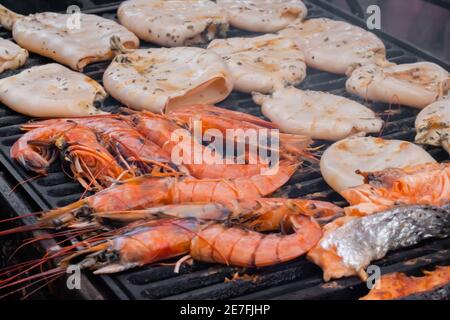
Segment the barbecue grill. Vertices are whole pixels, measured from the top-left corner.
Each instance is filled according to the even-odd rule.
[[[87,299],[294,299],[356,299],[367,293],[367,285],[355,277],[324,283],[320,269],[303,257],[285,264],[253,270],[199,263],[189,266],[183,265],[179,274],[175,274],[171,266],[154,265],[113,275],[93,276],[89,272],[83,273],[82,289],[74,292],[62,288],[57,296],[81,297]],[[60,163],[53,165],[47,176],[32,180],[32,176],[9,158],[10,147],[21,135],[20,126],[30,119],[0,104],[0,198],[2,218],[66,205],[79,199],[83,191],[82,187],[61,172]],[[429,241],[408,249],[394,252],[375,264],[381,267],[382,273],[402,272],[417,276],[424,269],[432,269],[435,265],[450,265],[450,239]],[[276,196],[318,198],[343,206],[345,202],[339,195],[331,190],[324,181],[316,164],[306,163],[303,169],[296,174],[287,185],[277,191]],[[381,115],[387,123],[381,135],[386,138],[413,141],[415,133],[414,122],[418,111],[411,108],[375,103],[370,103],[370,107]],[[434,62],[449,70],[449,64],[434,57],[410,44],[401,41],[381,31],[374,31],[385,43],[389,60],[396,63],[411,63],[423,60]],[[343,96],[350,97],[345,90],[346,77],[309,69],[307,79],[298,87],[302,89],[320,90]],[[308,18],[325,17],[345,21],[364,27],[364,21],[322,0],[307,0],[306,4],[309,11]],[[250,95],[234,92],[219,106],[263,117],[259,107],[253,103]],[[106,1],[78,1],[84,12],[98,15],[115,20],[119,3],[101,4]],[[109,62],[94,63],[86,67],[84,73],[101,83],[103,73]],[[6,77],[17,73],[26,68],[51,62],[46,58],[31,54],[29,61],[21,70],[4,72],[0,77]],[[427,147],[427,151],[439,161],[448,160],[448,156],[442,149]],[[120,104],[111,97],[104,102],[104,109],[110,111],[117,110]],[[55,243],[49,239],[34,245],[33,250],[50,249]],[[257,34],[231,29],[228,36],[252,36]],[[229,281],[224,281],[237,273],[255,276]],[[434,294],[442,298],[448,298],[448,286]],[[0,37],[11,38],[10,32],[0,28]],[[35,221],[33,217],[22,218],[24,224],[29,224]],[[327,146],[327,142],[317,141],[316,146]],[[152,47],[149,43],[142,42],[141,47]],[[17,237],[10,237],[7,241],[17,241]],[[352,95],[351,99],[359,100]]]

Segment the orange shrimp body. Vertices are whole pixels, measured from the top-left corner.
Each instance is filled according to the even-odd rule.
[[[387,169],[382,171],[370,173],[362,173],[366,180],[363,185],[343,191],[341,195],[349,202],[351,206],[345,209],[347,215],[362,216],[382,211],[397,205],[412,205],[410,204],[425,205],[442,206],[450,202],[450,163],[430,163],[399,169]]]
[[[237,217],[240,223],[246,227],[256,231],[270,231],[279,230],[289,227],[289,217],[301,214],[312,217],[321,225],[326,224],[342,216],[344,212],[342,208],[328,202],[304,199],[267,198],[237,201],[233,203],[233,211],[238,213]]]
[[[200,180],[188,177],[176,178],[160,178],[149,176],[138,177],[113,186],[91,196],[64,207],[52,210],[44,214],[39,222],[41,227],[63,227],[79,219],[92,219],[97,212],[106,212],[144,209],[159,205],[193,203],[204,203],[209,202],[228,205],[234,200],[255,199],[271,194],[287,182],[298,167],[288,162],[282,162],[277,173],[273,175],[260,175],[224,180]]]
[[[65,259],[62,264],[66,264],[74,258],[87,253],[88,254],[78,265],[83,269],[93,269],[95,274],[107,274],[119,272],[136,267],[145,265],[175,257],[189,253],[191,240],[195,236],[196,230],[200,227],[200,223],[194,219],[185,219],[183,220],[170,220],[145,223],[134,227],[130,230],[99,245],[76,254]]]
[[[176,121],[171,120],[166,117],[145,112],[140,114],[133,115],[132,118],[137,130],[142,133],[145,137],[158,145],[169,154],[172,154],[175,148],[181,146],[181,150],[191,150],[188,161],[184,161],[182,164],[188,171],[191,176],[201,179],[231,179],[244,176],[248,177],[259,174],[268,168],[268,164],[259,160],[257,163],[243,164],[227,163],[209,164],[203,163],[198,165],[195,161],[196,157],[202,159],[203,155],[213,153],[190,135],[189,131],[184,129],[184,134],[189,138],[178,141],[173,140],[173,134],[178,130],[182,130],[183,128],[178,125]]]
[[[66,131],[68,131],[76,126],[72,123],[60,123],[60,124],[43,128],[40,128],[27,133],[17,140],[11,148],[10,153],[11,158],[14,159],[27,169],[40,174],[46,174],[49,166],[56,158],[57,154],[53,144],[56,138]]]
[[[215,129],[221,131],[225,138],[227,135],[227,130],[243,130],[278,129],[278,126],[272,123],[251,115],[218,107],[207,105],[196,105],[192,106],[177,108],[169,112],[168,116],[182,122],[191,127],[194,120],[201,120],[202,130],[204,132],[210,129]],[[280,157],[291,160],[299,157],[303,157],[312,159],[312,156],[306,151],[312,142],[310,138],[305,136],[299,135],[280,133],[279,137],[280,141]],[[234,137],[237,139],[240,137]]]
[[[263,234],[234,227],[230,228],[226,227],[222,224],[215,224],[208,226],[203,229],[192,239],[190,249],[190,254],[195,260],[230,265],[245,267],[261,267],[273,265],[289,261],[303,255],[315,245],[320,240],[322,233],[320,226],[311,218],[303,215],[291,217],[296,233],[288,235],[267,234]]]
[[[70,166],[76,180],[87,190],[94,188],[98,190],[110,185],[114,180],[122,178],[126,179],[134,177],[130,172],[125,172],[123,168],[119,166],[115,159],[98,141],[94,132],[85,127],[77,126],[65,132],[61,136],[56,139],[55,144],[63,153],[63,158],[70,163]]]

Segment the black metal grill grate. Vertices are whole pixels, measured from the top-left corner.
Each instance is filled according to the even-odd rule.
[[[365,293],[364,285],[355,277],[324,284],[321,279],[322,274],[319,268],[308,262],[303,258],[281,265],[257,270],[246,270],[244,273],[256,276],[249,280],[223,281],[242,269],[198,263],[191,267],[183,266],[179,274],[173,273],[173,267],[165,266],[152,266],[115,275],[95,277],[95,283],[101,283],[107,297],[126,299],[182,299],[277,298],[357,298]],[[49,175],[27,183],[22,186],[27,195],[31,197],[40,210],[63,206],[79,199],[83,189],[60,171],[60,164],[55,164],[51,169]],[[414,248],[392,253],[378,263],[384,272],[401,271],[415,271],[438,264],[445,265],[450,263],[450,239],[440,241],[430,241]],[[10,110],[0,104],[0,161],[6,170],[19,182],[31,177],[26,171],[9,159],[9,150],[11,146],[21,135],[20,126],[29,119]],[[317,166],[308,166],[305,170],[295,175],[288,184],[278,191],[277,195],[296,197],[313,197],[319,195],[324,199],[343,206],[344,202],[339,195],[330,190],[322,178]],[[393,106],[395,113],[381,116],[389,122],[383,132],[383,137],[413,141],[414,137],[414,121],[418,111],[410,108]],[[299,87],[303,89],[327,91],[339,95],[350,97],[345,90],[346,77],[309,69],[307,78]],[[386,44],[389,61],[400,63],[410,63],[425,59],[439,63],[448,69],[448,64],[437,60],[410,46],[397,41],[388,35],[379,34]],[[342,12],[321,0],[305,1],[309,10],[309,18],[326,17],[340,20],[344,19],[359,25],[361,21]],[[249,113],[262,117],[258,106],[252,102],[250,95],[233,92],[227,100],[219,104],[224,107]],[[106,18],[116,19],[117,4],[97,7],[85,11],[89,13],[98,14]],[[87,75],[100,82],[108,62],[92,64],[84,69]],[[31,54],[29,61],[24,68],[51,62],[45,58]],[[428,148],[429,152],[438,160],[448,160],[448,155],[440,149]],[[370,107],[381,114],[390,108],[385,104],[371,103]],[[230,31],[229,37],[256,35],[235,29]],[[107,110],[112,110],[120,104],[109,97],[105,103]],[[10,33],[0,29],[0,36],[4,38],[12,38]],[[7,77],[22,70],[5,72],[1,77]],[[142,43],[142,47],[150,47],[150,44]],[[323,145],[327,143],[318,141],[316,145]]]

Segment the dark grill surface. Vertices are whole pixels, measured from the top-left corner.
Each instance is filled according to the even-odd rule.
[[[321,280],[322,274],[319,268],[302,258],[282,265],[256,270],[246,270],[223,266],[218,266],[196,263],[192,266],[183,266],[179,275],[174,273],[171,266],[151,266],[115,275],[98,277],[88,276],[96,285],[101,285],[106,297],[125,299],[217,299],[244,298],[332,299],[343,298],[355,299],[366,293],[365,285],[356,278],[349,278],[325,284]],[[66,205],[79,199],[83,189],[62,172],[58,163],[51,168],[49,175],[23,184],[21,188],[37,207],[38,211]],[[430,241],[410,249],[391,253],[384,259],[377,263],[382,269],[382,273],[398,271],[416,274],[421,269],[450,263],[450,240]],[[327,186],[321,176],[317,166],[308,164],[303,170],[295,175],[289,183],[278,191],[277,195],[293,197],[314,197],[334,202],[339,205],[345,205],[344,200]],[[0,161],[6,170],[19,182],[32,177],[22,168],[9,159],[10,146],[21,136],[20,125],[30,120],[0,105]],[[370,103],[370,107],[381,114],[387,123],[382,135],[387,138],[413,141],[415,133],[414,121],[418,111],[410,108]],[[377,33],[385,42],[389,60],[396,63],[410,63],[422,60],[437,62],[448,70],[448,65],[409,45],[400,42],[386,34]],[[307,78],[298,88],[325,91],[359,100],[345,92],[345,77],[309,69]],[[309,11],[309,18],[326,17],[341,20],[346,20],[354,24],[361,25],[361,21],[320,0],[306,1]],[[262,117],[258,106],[252,102],[250,95],[234,92],[220,106],[249,113]],[[86,10],[87,13],[99,14],[107,18],[116,19],[117,5],[105,5]],[[100,82],[108,62],[92,64],[86,68],[85,73]],[[25,68],[50,62],[48,59],[32,54]],[[448,155],[440,149],[429,147],[428,151],[439,161],[448,160]],[[237,272],[256,276],[232,281],[223,281],[233,276]],[[109,97],[105,104],[106,110],[114,110],[120,103]],[[252,34],[233,29],[228,36],[247,36]],[[11,38],[11,33],[0,29],[0,37]],[[21,70],[5,72],[1,77],[11,76]],[[146,43],[142,43],[141,47],[151,47]],[[327,143],[318,141],[316,145],[323,145]]]

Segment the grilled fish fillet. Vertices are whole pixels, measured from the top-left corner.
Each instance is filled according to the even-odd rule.
[[[58,64],[54,63],[30,68],[16,75],[6,78],[0,80],[0,101],[12,109],[23,114],[34,117],[69,117],[94,115],[103,113],[96,107],[106,97],[106,93],[100,84],[88,77]]]
[[[306,76],[306,65],[304,61],[304,55],[294,42],[288,38],[282,37],[275,35],[265,35],[252,38],[231,38],[223,40],[215,40],[208,46],[208,50],[211,50],[217,53],[226,61],[234,80],[234,89],[238,91],[249,93],[256,91],[257,92],[268,93],[273,92],[275,88],[290,85],[296,85],[303,81]]]
[[[299,0],[217,0],[217,4],[227,12],[231,25],[237,28],[249,31],[266,33],[278,31],[297,21],[301,22],[307,15],[307,9],[303,2]]]
[[[364,179],[364,184],[356,187],[343,190],[341,194],[351,206],[345,208],[346,215],[351,216],[362,216],[367,215],[399,205],[405,205],[418,204],[425,205],[442,206],[450,203],[450,163],[427,163],[408,167],[401,169],[397,168],[387,169],[380,171],[359,173]]]
[[[324,18],[318,19],[309,19],[302,23],[294,24],[279,32],[281,35],[290,37],[295,41],[305,54],[307,65],[314,68],[325,71],[338,74],[349,74],[354,68],[371,63],[384,65],[386,63],[386,52],[384,44],[376,35],[361,28],[342,21],[336,21]]]
[[[120,23],[136,34],[140,39],[158,44],[162,46],[173,47],[204,43],[212,40],[218,35],[225,36],[228,29],[228,21],[224,12],[214,2],[207,0],[130,0],[122,3],[118,10],[118,16]]]
[[[358,171],[369,172],[382,170],[389,168],[402,168],[419,164],[435,162],[434,158],[419,146],[409,142],[398,140],[387,140],[379,138],[365,137],[352,137],[335,143],[326,150],[323,155],[320,164],[321,172],[326,182],[336,191],[340,193],[344,190],[364,184],[364,178],[356,172]]]
[[[319,244],[308,253],[307,258],[322,268],[325,281],[358,275],[365,281],[367,277],[365,270],[371,263],[384,257],[389,251],[412,246],[428,238],[447,238],[450,233],[450,209],[425,206],[411,206],[395,208],[369,216],[361,218],[347,217],[341,218],[325,226],[325,233]]]
[[[450,97],[449,99],[438,101],[430,105],[421,111],[417,117],[415,124],[417,134],[415,139],[416,143],[425,144],[436,146],[442,146],[446,151],[450,153]]]
[[[191,47],[143,49],[124,54],[118,55],[104,73],[103,79],[106,90],[115,98],[130,108],[160,113],[178,106],[184,106],[198,104],[214,104],[226,98],[232,90],[233,84],[232,78],[224,61],[215,53],[204,49]]]
[[[368,295],[364,296],[359,300],[390,300],[402,298],[426,292],[433,291],[450,283],[450,266],[445,267],[438,267],[433,271],[427,271],[424,276],[418,277],[410,277],[402,273],[393,273],[382,276],[375,286]]]
[[[16,69],[22,66],[26,63],[28,56],[27,50],[23,49],[12,42],[11,41],[0,38],[0,73],[5,72],[3,71],[9,70]]]
[[[52,59],[60,63],[68,66],[75,70],[81,71],[87,65],[94,62],[108,60],[114,58],[114,53],[111,49],[110,44],[110,38],[113,36],[119,37],[126,48],[135,48],[139,47],[139,39],[131,32],[124,27],[113,21],[96,15],[86,14],[80,14],[80,20],[79,29],[76,23],[72,24],[68,23],[75,17],[71,15],[48,12],[38,13],[27,16],[18,15],[0,6],[0,21],[4,27],[12,29],[14,40],[22,47],[30,51]]]
[[[277,90],[271,95],[253,94],[253,100],[258,104],[262,106],[262,113],[280,128],[282,132],[293,134],[300,134],[309,136],[313,139],[317,139],[337,141],[353,135],[379,132],[383,125],[383,121],[375,115],[373,111],[362,105],[356,102],[346,98],[323,92],[313,91],[304,91],[291,87]]]
[[[422,109],[447,94],[450,87],[450,77],[448,72],[441,67],[433,63],[425,62],[418,62],[420,63],[405,64],[382,67],[374,65],[368,65],[355,70],[347,81],[346,86],[348,92],[359,96],[365,99],[393,104],[399,104]]]

